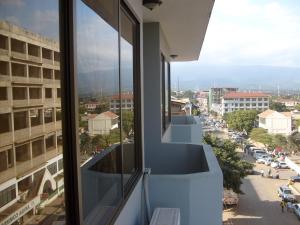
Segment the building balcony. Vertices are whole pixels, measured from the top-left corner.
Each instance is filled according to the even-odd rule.
[[[50,122],[52,123],[45,123],[44,127],[45,125],[45,132],[51,132],[56,130],[55,122]]]
[[[16,142],[21,142],[29,139],[30,137],[30,133],[29,128],[23,128],[25,129],[15,130],[14,133],[14,138]]]
[[[29,106],[29,104],[28,99],[23,99],[21,100],[13,100],[13,107],[25,107]]]
[[[29,82],[29,83],[42,84],[43,80],[42,82],[42,78],[30,77],[28,78]]]
[[[14,58],[25,60],[27,59],[27,54],[19,52],[11,51],[11,56]]]
[[[10,52],[6,49],[2,49],[1,47],[0,51],[0,55],[8,55],[9,53]]]
[[[56,126],[56,130],[61,130],[62,128],[62,122],[60,121],[56,121],[55,126]]]
[[[60,62],[58,61],[54,61],[54,65],[56,66],[60,66]]]
[[[0,136],[0,146],[3,146],[8,145],[13,143],[13,132],[8,132],[4,133],[1,133]]]
[[[41,165],[45,163],[46,159],[45,158],[45,154],[42,154],[38,156],[33,158],[31,161],[32,161],[31,164],[32,168],[40,167]]]
[[[51,59],[42,58],[42,63],[44,64],[53,65],[53,60]]]
[[[39,99],[30,99],[29,102],[30,107],[31,106],[42,105],[43,103],[43,99],[41,98]]]
[[[53,98],[45,98],[44,102],[45,106],[54,106],[55,103]]]
[[[1,108],[8,107],[12,106],[11,105],[11,101],[5,100],[4,101],[0,101]],[[1,80],[1,76],[0,78]]]
[[[21,83],[28,83],[28,77],[26,76],[12,76],[12,82]]]
[[[0,80],[3,81],[10,81],[10,76],[8,75],[0,75]]]
[[[24,174],[32,169],[31,160],[26,160],[28,161],[21,162],[17,162],[16,165],[16,174],[17,176],[21,176],[24,175]]]
[[[52,79],[43,78],[43,83],[46,84],[53,84],[54,82],[54,80]]]
[[[8,168],[7,170],[0,172],[0,182],[1,184],[15,177],[16,175],[15,167],[11,167],[13,168]]]
[[[46,151],[45,155],[45,159],[46,161],[51,159],[58,155],[59,154],[57,148],[53,148],[53,149]]]
[[[42,123],[41,125],[39,125],[31,127],[31,135],[32,137],[37,136],[38,136],[44,133],[44,127]]]
[[[28,60],[36,63],[42,63],[42,61],[41,57],[30,55],[28,55]]]
[[[152,162],[157,161],[151,165],[151,173],[149,176],[149,197],[151,213],[158,207],[179,208],[181,216],[181,224],[192,225],[207,224],[222,225],[222,202],[223,184],[222,173],[211,147],[207,145],[202,146],[198,145],[172,144],[166,144],[161,146],[160,155],[153,155],[154,158]],[[212,211],[214,216],[212,218]]]

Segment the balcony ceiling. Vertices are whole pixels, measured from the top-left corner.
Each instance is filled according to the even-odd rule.
[[[171,54],[175,54],[179,56],[171,61],[187,61],[198,60],[210,17],[214,2],[214,0],[162,0],[162,4],[151,11],[144,7],[144,22],[160,22],[162,30],[170,49]]]

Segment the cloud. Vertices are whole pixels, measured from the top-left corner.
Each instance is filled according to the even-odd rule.
[[[282,0],[273,1],[269,0],[264,1],[246,0],[220,0],[215,2],[214,8],[200,57],[200,62],[213,64],[222,63],[220,64],[261,65],[292,66],[298,66],[300,59],[300,14],[298,13],[300,4],[296,7]]]
[[[23,0],[1,0],[0,2],[0,6],[3,5],[1,6],[6,6],[21,7],[25,5],[25,4]]]

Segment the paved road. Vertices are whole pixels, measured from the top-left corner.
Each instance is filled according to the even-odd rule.
[[[294,214],[285,211],[284,213],[281,212],[280,203],[281,199],[277,195],[277,190],[279,186],[286,184],[289,177],[297,174],[290,170],[279,170],[280,179],[263,178],[259,175],[259,171],[264,170],[266,175],[269,168],[271,167],[260,164],[256,164],[254,169],[257,171],[257,175],[250,175],[244,179],[241,189],[245,194],[240,196],[239,204],[236,209],[226,210],[223,215],[224,224],[229,225],[300,225],[300,222]],[[225,138],[228,134],[219,130],[214,132],[219,138]],[[246,156],[245,159],[251,162],[255,162],[251,156]],[[275,170],[271,169],[273,174],[275,174]]]
[[[294,175],[295,173],[289,170],[280,170],[280,175],[281,179],[277,180],[278,179],[263,178],[259,175],[251,175],[243,180],[242,190],[245,194],[240,196],[240,200],[239,205],[236,210],[229,210],[224,213],[224,221],[228,222],[228,218],[230,218],[231,224],[236,225],[295,225],[300,224],[300,222],[293,213],[286,212],[282,213],[280,206],[280,199],[277,195],[277,189],[279,186],[287,183],[287,179],[290,175]],[[263,168],[266,172],[269,167],[264,165],[256,165],[255,169],[259,171]],[[224,224],[230,224],[229,222]]]

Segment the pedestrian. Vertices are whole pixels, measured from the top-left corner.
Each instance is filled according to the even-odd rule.
[[[269,167],[268,171],[268,175],[270,178],[271,174],[271,169]]]
[[[264,174],[264,170],[259,171],[261,172],[261,175],[263,178]]]
[[[283,200],[280,202],[281,210],[282,208],[282,214],[284,211],[285,204]]]
[[[292,208],[293,206],[291,202],[287,202],[287,212],[292,212],[293,211]]]

